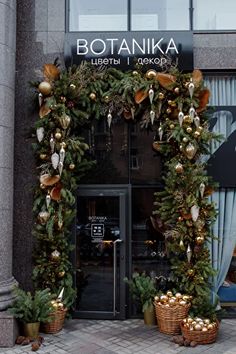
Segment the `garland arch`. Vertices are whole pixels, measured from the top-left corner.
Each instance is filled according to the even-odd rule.
[[[66,305],[71,306],[75,295],[73,287],[73,270],[69,258],[71,249],[70,241],[71,227],[75,214],[75,192],[83,175],[89,170],[93,163],[87,158],[88,144],[80,137],[83,126],[91,124],[92,119],[106,119],[109,128],[114,115],[122,115],[125,120],[137,121],[144,128],[152,130],[155,138],[151,148],[163,155],[165,165],[164,190],[155,194],[155,213],[165,225],[165,236],[169,252],[176,289],[193,296],[193,310],[197,315],[206,314],[206,309],[210,310],[210,287],[209,278],[214,275],[211,265],[207,243],[212,236],[211,227],[216,215],[215,206],[207,199],[213,190],[212,183],[206,172],[205,165],[199,157],[203,154],[208,154],[211,141],[217,138],[208,128],[208,117],[206,108],[210,93],[203,85],[202,73],[197,69],[188,74],[182,74],[176,68],[164,73],[158,73],[153,69],[143,72],[139,69],[133,71],[125,72],[112,68],[95,68],[87,63],[83,63],[79,66],[60,71],[56,64],[45,64],[43,68],[44,81],[34,83],[39,99],[39,117],[35,124],[36,138],[33,145],[40,182],[36,185],[33,209],[36,221],[33,232],[37,239],[33,277],[37,288],[48,287],[57,294],[61,288],[65,288]]]

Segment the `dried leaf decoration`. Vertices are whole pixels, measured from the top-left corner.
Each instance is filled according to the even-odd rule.
[[[42,118],[49,114],[51,111],[51,109],[45,104],[44,104],[40,107],[39,114],[40,118]]]
[[[46,186],[51,186],[55,184],[60,180],[60,176],[58,175],[51,176],[50,174],[44,174],[40,176],[40,183]]]
[[[192,74],[192,76],[193,84],[197,87],[199,86],[203,79],[202,73],[199,69],[195,69]]]
[[[61,198],[61,193],[62,185],[63,184],[59,183],[54,187],[53,187],[50,193],[51,199],[57,201],[59,201]]]
[[[199,112],[201,112],[206,109],[206,105],[208,104],[210,95],[210,91],[207,89],[203,89],[205,90],[200,91],[199,95],[198,99],[199,97],[199,106],[196,111]]]
[[[136,92],[135,95],[135,101],[138,105],[139,104],[143,101],[148,97],[148,93],[144,91],[140,90]]]
[[[52,64],[48,63],[50,64],[45,64],[43,67],[43,74],[45,78],[46,79],[50,81],[53,81],[58,79],[60,75],[60,72],[58,68],[53,64]]]
[[[168,90],[172,90],[173,86],[173,85],[176,81],[176,77],[172,75],[163,73],[157,73],[156,79],[162,87]]]

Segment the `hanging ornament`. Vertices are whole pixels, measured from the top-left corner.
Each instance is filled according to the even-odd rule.
[[[55,141],[53,137],[53,135],[51,135],[50,142],[51,151],[53,154],[55,146]]]
[[[59,230],[61,230],[63,226],[63,222],[59,220],[58,222],[58,226]]]
[[[73,163],[72,162],[69,166],[70,171],[71,170],[74,170],[75,168],[75,164]]]
[[[179,245],[182,250],[184,248],[184,244],[182,239],[181,238]]]
[[[205,184],[202,182],[199,187],[200,194],[202,198],[203,198],[205,190]]]
[[[189,143],[186,148],[185,151],[187,158],[190,160],[194,157],[197,151],[197,148],[191,143]]]
[[[164,93],[160,92],[158,95],[158,98],[161,100],[163,100],[165,97]]]
[[[59,130],[54,134],[56,135],[54,135],[56,140],[60,140],[62,137],[62,135],[60,131]]]
[[[46,81],[44,81],[40,83],[38,87],[39,90],[42,95],[47,96],[51,93],[52,89],[52,87],[50,83]]]
[[[60,278],[64,277],[65,273],[65,271],[62,271],[58,273],[58,275]]]
[[[190,126],[186,128],[187,133],[190,133],[188,134],[192,133],[192,126],[191,128]]]
[[[181,92],[180,91],[179,87],[175,87],[174,91],[177,95]]]
[[[44,137],[44,128],[43,127],[39,127],[38,129],[37,127],[36,134],[37,138],[40,143],[43,139]]]
[[[159,135],[160,141],[162,141],[163,135],[163,129],[161,124],[158,129],[158,133]]]
[[[204,237],[202,236],[198,236],[196,239],[196,244],[199,245],[203,244],[204,242]]]
[[[76,88],[76,85],[72,83],[72,84],[69,85],[69,87],[73,90],[77,89]]]
[[[60,252],[56,250],[54,250],[51,254],[51,259],[55,261],[59,260],[60,256]]]
[[[195,115],[195,110],[193,106],[189,109],[189,115],[190,117],[192,123]]]
[[[41,107],[43,103],[43,96],[41,92],[38,94],[38,97],[39,107]]]
[[[48,209],[51,201],[51,197],[49,193],[48,193],[46,197],[46,205]]]
[[[41,224],[46,224],[46,223],[48,220],[50,216],[49,212],[45,211],[41,211],[38,215],[38,219]]]
[[[59,120],[61,125],[63,129],[67,129],[70,124],[71,119],[70,116],[66,115],[65,115],[59,118]]]
[[[152,86],[151,86],[148,92],[150,103],[151,104],[152,104],[154,96],[154,90],[152,88]]]
[[[63,165],[64,162],[65,156],[65,150],[63,146],[62,146],[60,150],[59,155],[60,163],[61,161]]]
[[[40,154],[39,156],[41,160],[45,160],[47,157],[47,155],[45,154]]]
[[[60,161],[58,165],[59,175],[61,176],[63,169],[63,163]]]
[[[193,205],[190,210],[191,212],[192,219],[195,223],[196,222],[199,216],[199,207],[197,205]]]
[[[200,120],[199,116],[195,116],[194,119],[194,123],[197,129],[198,127],[199,129],[200,124]]]
[[[150,79],[154,79],[157,75],[157,72],[155,70],[151,69],[147,71],[145,75],[146,77],[146,78]]]
[[[107,120],[109,128],[110,128],[112,120],[112,115],[110,111],[109,112],[107,116]]]
[[[155,113],[152,109],[150,112],[150,116],[151,124],[153,125],[155,117]]]
[[[52,154],[51,159],[52,165],[54,169],[57,169],[59,163],[59,159],[60,159],[58,154],[56,152]]]
[[[195,138],[201,137],[199,136],[201,135],[199,131],[195,131],[193,135]]]
[[[194,91],[195,86],[193,82],[192,83],[192,79],[188,86],[189,94],[190,94],[190,98],[192,99]]]
[[[180,126],[182,126],[184,115],[182,111],[180,111],[178,115],[178,118]]]
[[[94,101],[95,99],[96,101],[96,93],[92,92],[92,94],[91,92],[89,96],[90,98],[90,99]]]
[[[186,137],[184,137],[183,140],[184,143],[187,143],[188,142],[188,138]]]
[[[181,163],[177,163],[175,167],[175,171],[178,173],[183,173],[183,165]]]
[[[190,245],[188,243],[187,251],[186,252],[188,263],[190,263],[191,262],[192,252]]]

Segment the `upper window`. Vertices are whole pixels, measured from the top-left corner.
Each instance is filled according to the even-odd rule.
[[[235,13],[236,13],[236,0],[227,0],[223,1],[217,0],[194,0],[193,6],[194,8],[194,12],[193,25],[195,30],[231,30],[236,29]]]
[[[103,31],[128,31],[127,0],[70,0],[69,14],[69,31],[94,31],[98,32]]]

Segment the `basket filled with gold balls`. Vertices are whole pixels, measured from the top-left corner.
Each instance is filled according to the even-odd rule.
[[[193,317],[187,317],[182,321],[181,325],[181,329],[183,337],[188,340],[196,342],[198,344],[207,344],[214,343],[216,340],[219,328],[219,322],[217,321],[211,321],[211,320],[207,318]]]
[[[182,295],[180,292],[173,294],[171,290],[166,293],[161,295],[154,298],[154,303],[157,321],[158,326],[160,332],[167,334],[177,334],[181,333],[180,323],[188,316],[188,312],[191,306],[191,301],[192,297],[188,295]]]

